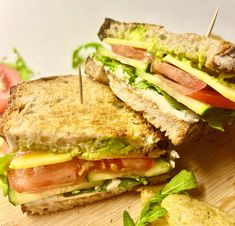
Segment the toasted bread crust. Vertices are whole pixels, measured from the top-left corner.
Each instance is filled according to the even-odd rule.
[[[109,78],[109,84],[115,95],[123,101],[128,105],[134,110],[141,113],[148,121],[158,129],[165,133],[165,134],[171,141],[174,145],[178,145],[182,143],[189,142],[194,140],[198,140],[202,135],[208,131],[208,127],[206,123],[200,120],[195,116],[195,120],[191,121],[188,121],[180,118],[172,112],[168,112],[163,109],[159,105],[157,101],[153,102],[147,98],[144,91],[134,89],[131,86],[116,78],[116,76],[111,74],[104,71],[103,70],[104,74],[96,74],[96,66],[101,67],[99,64],[98,66],[95,60],[89,59],[89,68],[85,71],[94,79],[100,81],[99,77],[105,77]],[[155,93],[154,95],[160,95]],[[191,117],[193,118],[193,114]]]
[[[102,83],[107,84],[109,83],[109,81],[106,74],[104,69],[102,65],[98,64],[98,62],[95,64],[90,56],[86,59],[85,66],[86,64],[85,69],[85,73],[88,75],[93,74],[93,79],[97,81]]]
[[[158,44],[160,49],[163,49],[167,52],[172,53],[176,55],[184,55],[191,60],[196,61],[201,58],[205,58],[205,64],[204,66],[211,70],[219,70],[235,73],[235,46],[233,43],[213,38],[210,38],[192,33],[185,33],[179,34],[170,32],[165,30],[163,26],[151,24],[137,23],[128,23],[120,22],[107,18],[106,18],[98,33],[99,38],[102,40],[107,37],[112,38],[131,40],[133,38],[128,36],[129,33],[134,30],[140,28],[138,27],[144,28],[139,41],[151,42],[154,38]]]
[[[122,102],[115,97],[108,86],[93,81],[85,76],[83,78],[83,86],[84,102],[82,106],[78,100],[79,96],[78,81],[76,76],[59,76],[57,77],[50,77],[32,81],[24,82],[13,88],[8,107],[5,112],[0,121],[0,129],[1,135],[5,137],[11,149],[17,150],[31,148],[35,150],[44,150],[69,151],[80,144],[83,144],[92,140],[99,140],[111,138],[118,138],[122,139],[126,142],[131,142],[135,145],[135,150],[131,151],[126,157],[131,153],[139,156],[148,155],[151,151],[163,153],[167,145],[167,141],[161,133],[157,131],[138,114],[132,111]],[[112,158],[112,155],[107,153],[107,156],[103,155],[102,158]],[[113,153],[117,158],[122,156],[116,156],[118,153]]]

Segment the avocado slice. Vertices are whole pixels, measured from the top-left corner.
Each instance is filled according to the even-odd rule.
[[[170,55],[168,55],[163,58],[163,59],[168,62],[186,71],[195,76],[199,79],[203,81],[213,88],[221,94],[230,100],[234,102],[235,102],[235,84],[230,84],[232,83],[225,82],[223,78],[234,76],[235,75],[232,75],[221,73],[217,78],[209,75],[209,74],[205,72],[192,67],[188,64],[184,62],[177,59]]]
[[[147,49],[152,46],[150,45],[152,44],[147,43],[143,41],[135,40],[128,40],[113,38],[105,38],[103,41],[108,44],[111,45],[121,45],[130,46],[136,48]]]
[[[73,157],[72,157],[71,153],[57,153],[41,151],[33,151],[28,154],[17,156],[12,160],[9,166],[9,168],[14,169],[21,169],[35,167],[39,166],[44,165],[54,164],[64,162],[71,160],[72,160]]]
[[[26,203],[37,200],[41,198],[40,194],[32,194],[24,193],[20,193],[12,189],[10,189],[8,194],[9,202],[10,202],[14,205],[18,205]]]
[[[121,173],[105,172],[98,172],[92,171],[94,172],[90,172],[87,177],[87,180],[90,182],[100,181],[112,179],[121,177],[122,175]]]
[[[146,177],[150,177],[166,173],[170,171],[171,170],[171,166],[169,162],[168,163],[165,159],[161,158],[159,158],[154,160],[154,165],[150,169],[145,172],[144,176]]]
[[[136,74],[150,83],[158,87],[163,90],[171,96],[173,97],[179,102],[186,106],[190,109],[196,113],[200,115],[203,115],[208,109],[212,108],[212,106],[201,102],[187,96],[185,96],[168,86],[163,82],[159,79],[157,75],[153,75],[149,73],[144,72],[139,70],[136,70]]]
[[[147,69],[148,65],[148,63],[142,61],[136,60],[129,58],[124,57],[114,53],[111,51],[104,48],[98,48],[96,54],[101,55],[99,56],[104,56],[109,58],[114,59],[124,64],[130,65],[136,68],[140,69],[144,71]]]

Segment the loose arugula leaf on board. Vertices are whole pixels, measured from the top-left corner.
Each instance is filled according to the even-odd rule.
[[[148,223],[150,223],[165,215],[167,211],[162,207],[160,205],[163,199],[167,197],[168,195],[173,194],[179,193],[196,187],[196,181],[195,177],[192,172],[189,172],[185,170],[183,170],[174,177],[158,192],[151,198],[147,204],[142,210],[140,215],[135,225],[136,226],[144,226]],[[131,219],[131,218],[127,212],[125,210],[126,214],[125,215]]]
[[[189,172],[185,170],[183,170],[171,179],[169,183],[166,184],[160,192],[160,193],[164,195],[175,194],[184,191],[192,189],[196,187],[196,181],[195,177],[192,172]]]
[[[163,217],[166,213],[167,212],[166,209],[165,209],[159,205],[156,205],[154,206],[149,210],[146,213],[138,222],[137,220],[136,226],[144,226],[147,224],[145,223],[150,223],[155,221],[161,217]]]
[[[126,226],[135,226],[135,224],[133,220],[130,216],[128,212],[126,211],[124,211],[123,216],[123,225]]]

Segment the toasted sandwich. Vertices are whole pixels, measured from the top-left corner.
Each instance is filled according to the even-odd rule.
[[[10,202],[15,205],[21,205],[23,212],[42,215],[72,208],[79,205],[84,205],[134,189],[136,186],[160,183],[168,178],[174,165],[173,159],[177,154],[167,152],[168,141],[161,132],[157,130],[151,125],[139,114],[134,112],[114,95],[108,86],[94,81],[83,75],[83,105],[79,101],[79,85],[77,76],[55,76],[37,80],[24,82],[11,89],[11,95],[8,106],[0,120],[0,133],[9,146],[9,152],[2,153],[0,159],[0,184],[3,189],[4,195],[8,196]]]
[[[108,44],[111,48],[97,48],[96,52],[87,59],[85,67],[86,73],[101,82],[108,82],[115,95],[136,111],[141,112],[144,117],[153,125],[162,131],[171,141],[175,145],[201,137],[211,127],[223,131],[227,124],[230,124],[235,118],[235,45],[232,43],[191,33],[176,34],[165,30],[163,26],[151,24],[137,23],[128,23],[120,22],[106,18],[99,31],[98,36],[103,43]]]

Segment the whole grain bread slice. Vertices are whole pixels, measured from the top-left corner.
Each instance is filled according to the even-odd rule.
[[[159,25],[150,24],[144,23],[129,23],[121,22],[106,18],[99,31],[98,36],[102,40],[106,38],[113,38],[126,40],[133,41],[141,41],[147,43],[157,43],[157,49],[166,53],[170,53],[175,55],[184,56],[193,61],[199,61],[203,62],[203,66],[215,71],[219,70],[235,73],[235,46],[233,43],[222,40],[216,39],[211,37],[207,37],[192,33],[185,33],[179,34],[170,32],[166,30],[163,26]]]
[[[42,150],[59,152],[74,151],[79,157],[91,160],[117,157],[129,157],[158,156],[164,153],[167,146],[167,141],[161,132],[157,130],[144,120],[142,116],[134,112],[121,101],[117,99],[108,86],[89,79],[87,76],[83,76],[83,91],[84,101],[82,105],[79,102],[79,93],[78,80],[77,76],[57,76],[53,77],[43,78],[37,80],[24,82],[18,85],[11,90],[11,97],[7,108],[0,120],[0,133],[6,140],[9,145],[11,150]],[[97,147],[105,142],[109,142],[110,139],[116,139],[120,140],[126,145],[132,145],[131,149],[124,151],[105,151],[101,149],[101,155],[97,155]]]

